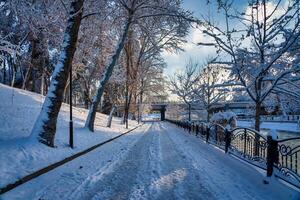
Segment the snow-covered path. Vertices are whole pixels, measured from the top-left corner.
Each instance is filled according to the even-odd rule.
[[[296,192],[283,185],[276,180],[272,180],[268,185],[263,184],[264,175],[212,146],[205,144],[198,138],[187,133],[168,123],[155,123],[148,124],[136,131],[98,149],[92,153],[51,172],[23,185],[4,195],[2,199],[93,199],[97,200],[108,199],[220,199],[248,199],[271,199],[275,200],[296,199]]]
[[[72,195],[71,199],[214,199],[212,193],[207,190],[201,183],[196,169],[192,166],[190,162],[187,162],[184,155],[178,151],[178,147],[173,141],[165,129],[159,123],[155,123],[151,128],[130,150],[121,162],[117,163],[113,171],[106,173],[100,177],[95,181],[84,183],[91,186],[82,185],[84,189]]]

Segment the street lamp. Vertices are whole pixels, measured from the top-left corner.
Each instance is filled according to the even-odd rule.
[[[69,144],[72,149],[74,148],[73,141],[73,128],[72,113],[72,66],[71,64],[69,75],[70,84],[69,93],[69,97],[70,113],[69,128]]]

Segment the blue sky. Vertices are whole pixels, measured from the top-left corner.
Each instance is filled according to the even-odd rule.
[[[166,52],[162,54],[167,64],[167,68],[165,70],[165,75],[170,75],[179,70],[183,68],[185,64],[190,58],[200,63],[204,63],[207,58],[215,55],[215,51],[214,48],[210,47],[197,46],[196,44],[201,41],[207,41],[208,38],[206,38],[202,35],[200,30],[196,29],[191,29],[189,34],[186,38],[188,42],[182,47],[186,50],[177,54],[175,53],[170,53]],[[183,0],[183,4],[184,8],[193,12],[195,16],[201,18],[202,15],[207,16],[209,10],[214,17],[215,20],[218,20],[217,11],[213,8],[210,9],[206,2],[208,0]],[[245,9],[247,4],[247,0],[234,0],[234,7],[240,7],[240,9]],[[217,0],[210,0],[215,1]]]

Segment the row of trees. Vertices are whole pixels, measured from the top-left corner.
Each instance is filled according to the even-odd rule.
[[[1,17],[0,47],[1,81],[6,84],[36,92],[46,95],[42,109],[32,130],[32,137],[53,148],[56,129],[57,118],[62,102],[68,100],[69,72],[73,70],[73,87],[77,102],[90,109],[86,122],[86,126],[89,130],[94,131],[94,122],[101,99],[108,111],[117,104],[124,104],[124,122],[128,125],[128,119],[130,108],[139,114],[139,105],[146,96],[162,88],[162,72],[164,64],[161,54],[162,50],[175,51],[181,50],[180,45],[185,42],[184,38],[192,21],[191,13],[181,9],[181,1],[165,0],[116,0],[112,1],[100,0],[91,0],[53,1],[47,0],[33,1],[10,0],[6,1],[0,1]]]
[[[284,114],[284,102],[295,104],[299,103],[300,93],[300,69],[299,65],[300,19],[299,0],[293,0],[279,1],[257,0],[250,1],[244,13],[240,12],[238,7],[230,0],[219,0],[215,1],[208,1],[208,5],[218,10],[218,22],[212,21],[212,17],[204,18],[201,28],[202,32],[210,42],[199,42],[198,45],[203,46],[212,46],[216,48],[217,53],[217,57],[211,61],[217,73],[212,72],[208,75],[202,72],[200,76],[194,75],[195,67],[190,63],[183,75],[177,74],[175,77],[176,81],[171,81],[173,87],[173,91],[179,95],[186,103],[199,100],[206,105],[208,110],[210,103],[217,101],[226,91],[229,85],[240,85],[245,92],[237,91],[236,95],[245,96],[254,102],[255,106],[255,129],[260,131],[260,116],[262,113],[262,107],[274,107],[274,105],[280,105]],[[218,68],[225,70],[229,70],[230,73],[225,82],[216,77],[217,81],[214,80],[220,70]],[[201,91],[205,91],[205,98],[201,99]],[[204,69],[211,71],[209,64]],[[199,80],[206,78],[206,82]]]
[[[213,59],[208,59],[204,65],[200,65],[197,61],[189,60],[184,69],[184,70],[178,72],[169,78],[170,88],[171,92],[179,97],[188,107],[188,120],[191,121],[191,111],[192,105],[201,107],[207,111],[207,121],[211,120],[210,119],[211,111],[211,107],[216,103],[221,101],[223,102],[227,95],[226,93],[228,90],[224,87],[230,85],[227,82],[227,77],[224,75],[226,74],[224,70],[220,64],[213,64]]]

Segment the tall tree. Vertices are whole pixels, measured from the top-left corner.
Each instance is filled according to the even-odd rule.
[[[128,16],[124,30],[116,49],[115,52],[112,57],[109,64],[105,67],[105,71],[102,74],[102,76],[100,80],[99,86],[97,90],[96,94],[93,99],[87,118],[85,126],[91,131],[94,131],[94,123],[96,115],[97,108],[100,102],[100,100],[104,90],[104,88],[109,79],[112,74],[115,65],[117,61],[124,46],[125,40],[126,40],[129,29],[132,22],[132,11],[128,11]]]
[[[83,4],[84,0],[72,0],[70,8],[69,15],[62,45],[59,59],[56,65],[54,73],[52,74],[52,78],[49,90],[44,101],[42,109],[34,126],[32,130],[32,137],[36,138],[37,137],[39,141],[49,146],[54,147],[54,141],[56,130],[56,126],[58,114],[62,103],[64,90],[66,85],[73,58],[76,48],[76,44],[83,11]]]

